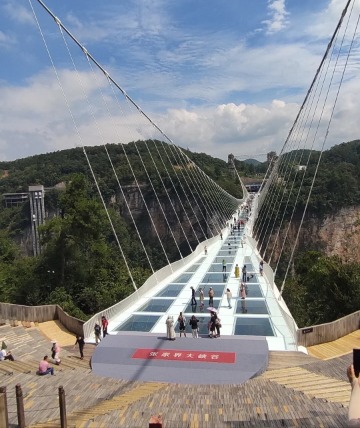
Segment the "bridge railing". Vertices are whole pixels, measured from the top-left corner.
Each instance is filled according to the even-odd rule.
[[[19,305],[7,303],[0,303],[0,323],[11,323],[16,321],[23,322],[44,322],[58,319],[65,328],[76,335],[83,335],[83,327],[84,321],[71,316],[64,311],[59,305],[49,305],[33,306]]]
[[[297,336],[298,344],[307,347],[336,340],[359,329],[360,327],[360,310],[332,322],[298,329]]]
[[[94,327],[96,322],[101,325],[101,316],[105,316],[109,321],[122,312],[146,294],[150,290],[178,270],[184,267],[199,255],[204,253],[204,248],[219,240],[219,236],[216,236],[208,240],[201,242],[194,251],[186,257],[162,268],[149,277],[141,287],[136,291],[121,301],[106,309],[96,314],[87,321],[84,325],[84,335],[86,341],[94,341]]]
[[[274,273],[270,265],[265,263],[263,267],[263,274],[266,279],[267,283],[270,286],[275,297],[278,301],[279,307],[283,317],[294,339],[294,345],[298,346],[297,340],[298,336],[298,329],[297,325],[280,293],[275,283],[275,278]],[[261,256],[258,251],[257,246],[257,241],[249,235],[247,239],[252,250],[257,256],[260,262]]]

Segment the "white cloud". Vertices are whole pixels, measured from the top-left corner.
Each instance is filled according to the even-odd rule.
[[[7,1],[5,5],[3,5],[3,8],[6,13],[12,20],[22,24],[31,24],[33,25],[35,23],[33,14],[30,11],[30,9],[26,8],[20,4],[19,3],[18,1]]]
[[[6,34],[0,30],[0,47],[8,48],[9,47],[15,44],[16,42],[15,38],[7,34]]]
[[[301,28],[301,33],[310,37],[312,41],[319,39],[329,39],[332,35],[340,19],[346,3],[344,0],[330,0],[326,8],[315,14],[310,17],[311,21],[311,25],[304,26],[303,18],[296,25]],[[350,24],[347,30],[348,34],[352,33],[355,23],[360,12],[360,2],[351,2],[348,8],[347,13],[344,19],[342,27],[343,29],[346,27],[349,16],[350,16]],[[295,29],[297,32],[299,29]]]
[[[194,110],[190,112],[185,110],[170,110],[167,115],[159,119],[161,125],[178,145],[189,148],[194,151],[203,152],[226,159],[230,152],[240,155],[244,153],[250,154],[263,153],[275,147],[279,150],[286,137],[286,133],[290,127],[295,117],[299,107],[295,104],[288,104],[280,100],[274,100],[269,105],[263,106],[241,104],[237,105],[232,103],[220,105],[213,108]]]
[[[1,137],[0,150],[12,159],[40,153],[75,147],[81,145],[98,145],[104,143],[126,142],[140,138],[145,139],[157,138],[162,139],[161,135],[154,132],[154,128],[139,115],[134,108],[128,109],[128,103],[119,99],[120,105],[111,98],[111,92],[94,78],[93,73],[84,73],[80,74],[85,90],[86,98],[78,84],[78,75],[68,70],[60,70],[59,75],[66,91],[77,126],[77,131],[72,121],[55,77],[50,71],[34,77],[23,87],[0,88],[0,98],[4,101],[0,106],[0,133]],[[276,99],[261,105],[242,103],[225,103],[208,107],[172,109],[162,114],[151,114],[151,118],[177,145],[225,159],[229,153],[255,156],[273,150],[280,151],[298,111],[300,105],[281,99]],[[333,119],[327,146],[357,138],[360,132],[359,113],[356,96],[360,81],[355,78],[344,83],[341,97]],[[100,92],[101,88],[107,101],[105,107]],[[87,102],[86,96],[90,100],[91,108]],[[109,117],[106,106],[111,110]],[[94,110],[96,119],[91,115]]]
[[[288,18],[289,13],[286,9],[285,0],[268,0],[268,14],[271,18],[262,22],[265,24],[267,34],[273,34],[278,32],[284,29],[288,24]]]
[[[80,21],[75,14],[69,12],[67,20],[80,40],[119,44],[119,49],[130,48],[126,52],[131,59],[126,64],[116,49],[109,49],[112,76],[162,129],[178,145],[226,159],[228,153],[240,154],[263,153],[274,149],[279,151],[296,116],[299,106],[313,77],[326,44],[318,43],[318,36],[325,34],[329,26],[321,27],[321,16],[315,16],[314,24],[318,26],[314,43],[307,44],[302,36],[294,38],[295,29],[300,29],[300,22],[292,20],[295,27],[283,32],[280,42],[273,39],[250,45],[246,39],[227,31],[218,31],[205,36],[195,32],[186,33],[175,26],[161,7],[161,2],[139,1],[135,9],[124,9],[122,14],[104,13],[98,20]],[[125,102],[120,108],[114,101],[105,80],[101,82],[94,78],[91,72],[81,72],[80,77],[92,107],[86,101],[76,73],[62,68],[59,74],[73,111],[81,138],[78,137],[62,94],[52,70],[44,71],[33,76],[20,86],[0,86],[0,136],[0,150],[12,159],[38,153],[74,147],[80,144],[95,145],[105,142],[125,142],[139,138],[161,138],[148,123],[143,123],[137,114],[127,111]],[[354,138],[360,133],[359,118],[360,111],[356,105],[357,79],[346,80],[342,93],[345,101],[340,101],[333,123],[329,145]],[[288,16],[284,0],[268,1],[270,17],[266,25],[269,33],[286,28]],[[334,17],[339,10],[340,1],[332,0],[325,11]],[[101,98],[100,89],[105,91],[113,117],[108,116]],[[357,58],[352,58],[352,68],[357,68]],[[6,41],[6,34],[0,32],[0,41]],[[92,119],[91,111],[95,109],[96,121]],[[59,61],[63,68],[65,62]]]

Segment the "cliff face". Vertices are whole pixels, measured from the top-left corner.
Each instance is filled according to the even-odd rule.
[[[135,186],[128,186],[123,190],[127,203],[125,203],[124,198],[119,194],[113,197],[111,202],[117,204],[119,210],[119,214],[129,222],[131,222],[130,209],[134,221],[138,224],[140,231],[146,231],[149,238],[156,238],[157,232],[162,239],[171,236],[170,228],[177,242],[181,245],[185,234],[192,244],[197,245],[197,240],[194,235],[194,231],[200,241],[206,239],[206,235],[212,233],[208,228],[212,228],[217,221],[217,213],[211,213],[198,203],[193,198],[188,200],[184,198],[180,204],[178,197],[170,197],[171,193],[169,190],[169,197],[163,194],[158,196],[161,207],[156,199],[147,186],[142,186],[142,195]]]
[[[343,208],[336,212],[321,219],[313,217],[305,221],[299,236],[299,243],[298,247],[299,251],[318,250],[329,256],[337,255],[345,262],[356,262],[360,263],[360,206]],[[293,243],[295,239],[300,222],[293,222],[290,229],[287,242]],[[274,259],[276,260],[280,251],[282,239],[285,233],[283,232],[277,243],[274,253]]]
[[[337,255],[345,261],[352,262],[360,262],[360,206],[347,208],[342,209],[335,214],[324,219],[317,229],[318,238],[324,243],[324,250],[327,255]],[[316,228],[314,228],[314,233],[316,233]]]

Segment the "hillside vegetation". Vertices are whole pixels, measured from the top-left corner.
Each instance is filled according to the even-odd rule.
[[[47,189],[63,181],[67,190],[48,190],[45,197],[46,211],[51,215],[41,230],[43,250],[41,256],[33,257],[26,254],[26,239],[30,225],[29,203],[7,209],[2,202],[0,209],[0,293],[2,301],[32,305],[58,303],[69,313],[84,319],[124,298],[134,290],[133,285],[140,286],[152,272],[143,245],[155,271],[165,265],[166,260],[159,246],[150,234],[146,234],[143,244],[136,238],[134,227],[124,212],[117,181],[103,147],[87,148],[87,153],[102,192],[125,256],[132,274],[131,278],[100,200],[82,149],[73,149],[6,162],[0,162],[0,193],[27,191],[29,185],[43,184]],[[348,264],[335,257],[326,257],[313,241],[307,248],[317,252],[297,254],[291,275],[285,287],[284,297],[299,326],[330,321],[358,309],[360,305],[360,275],[358,263]],[[360,205],[360,141],[337,145],[324,153],[308,209],[308,217],[320,219],[342,207]],[[148,188],[148,179],[139,156],[140,152],[157,192],[165,200],[158,170],[169,190],[173,170],[169,168],[170,178],[166,174],[166,166],[159,160],[158,151],[165,149],[160,141],[150,147],[151,155],[156,159],[156,169],[151,159],[147,142],[133,142],[125,147],[138,182],[145,188],[145,196],[150,201],[153,195]],[[222,187],[239,199],[241,191],[238,180],[229,174],[227,163],[207,155],[184,150],[187,156]],[[122,186],[134,193],[135,180],[121,145],[109,145],[107,147]],[[268,165],[234,161],[240,175],[262,179]],[[164,238],[163,243],[170,261],[178,260],[179,254],[172,241]],[[306,178],[296,213],[302,213],[310,180]],[[304,163],[307,153],[293,152],[288,155],[295,166]],[[148,227],[146,212],[137,212],[137,224],[141,230]],[[315,152],[310,156],[307,177],[312,176],[319,154]],[[180,249],[185,256],[189,251],[180,233]],[[172,163],[175,169],[182,167],[173,158]],[[298,185],[301,177],[294,174]],[[290,217],[290,204],[287,213]]]
[[[143,238],[143,242],[139,241],[124,205],[121,193],[104,147],[91,147],[86,151],[121,245],[120,250],[95,186],[82,149],[73,149],[6,162],[0,162],[0,194],[11,192],[27,192],[29,185],[42,184],[49,189],[59,183],[65,183],[65,190],[47,190],[45,198],[45,210],[50,216],[41,228],[42,255],[36,258],[26,254],[26,242],[30,227],[29,203],[7,209],[2,202],[0,209],[0,293],[2,301],[31,305],[58,303],[69,313],[84,318],[119,301],[134,291],[134,286],[140,287],[151,273],[168,263],[160,244],[149,231],[149,217],[142,205],[135,206],[137,227]],[[165,153],[161,141],[151,145],[146,142],[137,142],[126,145],[126,156],[123,145],[106,146],[120,182],[128,196],[139,200],[136,182],[141,186],[144,197],[150,203],[155,197],[139,155],[140,153],[159,200],[169,209],[169,202],[165,196],[164,185],[174,194],[171,181],[174,176],[174,169],[183,167],[170,153]],[[185,150],[188,157],[200,166],[204,172],[235,197],[241,197],[241,187],[229,173],[227,163],[204,154],[195,154]],[[162,236],[162,244],[170,261],[174,261],[180,258],[179,252],[184,256],[190,252],[184,236],[179,232],[179,251],[168,235]],[[159,151],[171,159],[172,164],[160,162]],[[187,236],[193,248],[198,244],[194,238]],[[178,195],[183,196],[183,189],[177,188]],[[159,178],[158,170],[162,178],[164,186]],[[171,221],[171,212],[167,213]],[[155,166],[151,158],[155,159]],[[131,164],[131,171],[127,158]]]

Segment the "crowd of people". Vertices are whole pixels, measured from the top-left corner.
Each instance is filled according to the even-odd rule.
[[[194,315],[191,316],[188,323],[187,322],[186,318],[181,311],[177,319],[177,323],[179,331],[179,337],[181,338],[182,336],[186,337],[186,326],[189,325],[191,329],[193,339],[194,338],[199,338],[199,328],[200,320]],[[218,316],[217,312],[214,308],[211,312],[210,319],[207,325],[208,336],[212,338],[220,337],[221,320]],[[173,315],[168,315],[166,322],[167,339],[172,340],[176,340],[175,323]]]

